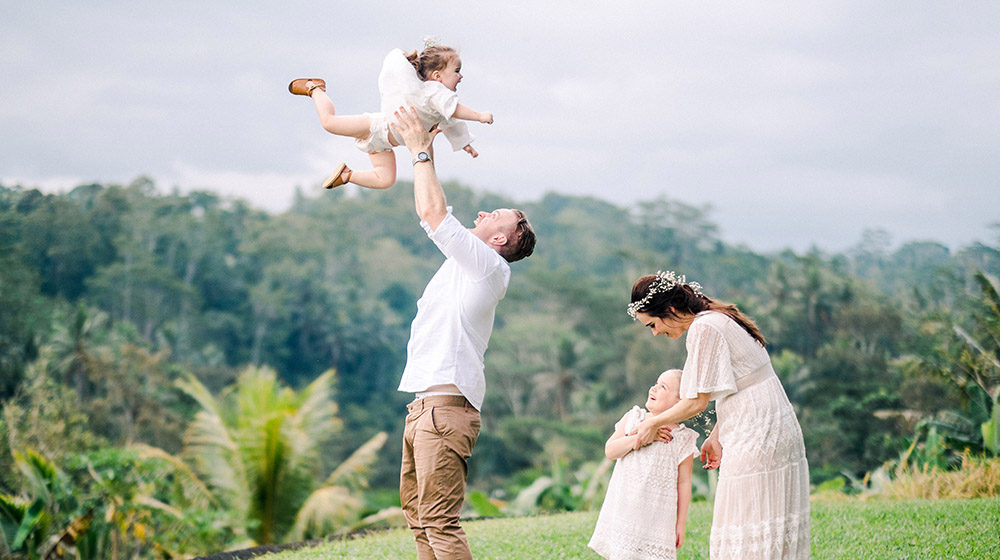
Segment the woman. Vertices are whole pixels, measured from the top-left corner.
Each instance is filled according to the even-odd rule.
[[[687,332],[687,355],[681,382],[680,401],[666,411],[644,420],[637,429],[636,448],[655,440],[658,428],[693,417],[705,409],[709,401],[716,400],[717,424],[701,449],[701,459],[707,469],[719,468],[710,544],[711,559],[809,559],[809,475],[801,429],[782,386],[772,368],[763,337],[753,322],[733,305],[714,300],[703,294],[700,285],[670,271],[645,276],[635,282],[627,311],[632,318],[649,328],[654,336],[664,334],[675,340]]]

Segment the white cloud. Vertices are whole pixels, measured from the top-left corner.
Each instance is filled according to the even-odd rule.
[[[417,11],[389,1],[261,4],[183,0],[166,4],[115,2],[73,4],[44,0],[12,5],[0,22],[0,155],[2,181],[64,190],[85,182],[128,182],[142,174],[181,190],[210,189],[272,210],[286,207],[296,186],[315,189],[338,161],[365,168],[369,159],[349,141],[323,132],[308,99],[290,96],[284,88],[292,77],[321,75],[340,112],[358,113],[377,109],[377,66],[390,47],[414,48],[429,33],[461,48],[466,78],[458,90],[465,104],[495,113],[494,126],[472,124],[481,158],[443,152],[438,159],[441,176],[524,200],[536,200],[549,190],[602,197],[623,205],[665,194],[693,204],[711,203],[724,235],[759,249],[850,246],[865,228],[884,227],[900,241],[927,235],[954,246],[994,238],[989,226],[1000,214],[995,178],[1000,175],[1000,68],[992,61],[1000,47],[1000,5],[976,3],[954,10],[928,3],[842,1],[820,4],[793,2],[626,2],[612,6],[594,0],[490,3],[434,2]],[[398,154],[400,178],[408,178],[407,158]]]

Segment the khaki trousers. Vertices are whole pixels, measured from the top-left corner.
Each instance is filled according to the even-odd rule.
[[[480,430],[480,414],[463,396],[438,395],[425,397],[409,404],[404,430],[400,485],[400,495],[403,512],[416,541],[418,560],[473,559],[464,531],[459,524],[459,514],[463,504],[468,470],[467,460],[471,455]]]

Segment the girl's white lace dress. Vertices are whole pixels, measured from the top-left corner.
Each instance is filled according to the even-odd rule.
[[[656,442],[632,452],[617,460],[589,547],[605,558],[612,560],[676,560],[675,531],[678,497],[677,492],[678,465],[685,459],[699,453],[696,443],[698,435],[695,431],[682,425],[672,431],[673,439],[668,443]],[[623,417],[615,429],[625,422],[625,433],[630,432],[642,419],[647,412],[636,406]]]
[[[783,387],[774,372],[767,351],[737,323],[723,313],[708,311],[697,315],[686,334],[687,359],[684,366],[680,392],[682,398],[695,398],[698,393],[710,393],[716,402],[717,429],[723,450],[715,499],[710,546],[712,560],[809,559],[809,475],[801,429]]]

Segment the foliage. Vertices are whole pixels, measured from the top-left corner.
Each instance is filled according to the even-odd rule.
[[[212,469],[182,452],[184,422],[205,408],[175,389],[176,380],[225,400],[246,365],[274,370],[275,386],[306,387],[332,368],[330,394],[344,428],[308,454],[310,465],[335,464],[384,433],[400,433],[406,396],[396,390],[416,300],[443,258],[416,223],[410,184],[378,192],[337,190],[312,199],[300,195],[289,211],[271,215],[206,192],[160,194],[151,179],[141,177],[126,185],[83,185],[62,196],[0,185],[0,483],[13,495],[21,490],[12,452],[33,447],[61,468],[76,456],[133,444],[159,447],[178,486],[175,506],[215,501],[221,517],[204,522],[275,540],[324,530],[296,515],[327,472],[293,468],[292,506],[259,507],[210,481]],[[758,322],[804,430],[814,481],[840,476],[854,481],[917,441],[912,457],[954,467],[963,448],[995,451],[999,415],[993,379],[997,357],[996,277],[1000,272],[1000,249],[978,243],[955,252],[935,242],[909,243],[893,250],[888,236],[873,230],[846,254],[782,252],[765,256],[721,241],[709,210],[662,198],[624,207],[589,197],[548,194],[533,202],[519,202],[450,182],[444,187],[459,219],[470,224],[476,210],[502,206],[526,209],[540,240],[534,256],[514,265],[510,288],[498,311],[486,363],[488,385],[480,441],[470,464],[470,487],[496,500],[509,500],[540,477],[549,476],[551,508],[581,508],[582,467],[593,464],[613,423],[633,404],[641,404],[647,387],[660,371],[684,364],[684,343],[651,338],[624,315],[628,289],[635,277],[659,269],[674,269],[701,283],[712,297],[736,303]],[[397,485],[400,440],[390,437],[365,477],[385,495]],[[330,490],[308,510],[327,511],[319,504],[349,504],[355,518],[397,503],[363,503],[360,486],[346,493]],[[243,467],[244,475],[282,468],[279,462]],[[278,434],[284,422],[272,418],[260,433]],[[202,450],[210,463],[224,461],[227,452]]]
[[[995,498],[1000,497],[1000,459],[996,458],[977,457],[970,454],[966,454],[961,457],[961,463],[955,470],[926,461],[922,462],[910,461],[908,456],[903,456],[892,472],[892,480],[878,491],[882,494],[896,499],[952,499]]]
[[[217,513],[194,510],[183,511],[166,503],[171,497],[171,484],[161,463],[141,460],[132,450],[111,449],[68,457],[63,470],[41,454],[29,449],[25,453],[15,452],[15,459],[23,481],[20,495],[0,494],[0,545],[14,558],[38,559],[71,557],[80,560],[98,560],[159,555],[165,552],[173,554],[201,553],[222,547],[228,541],[224,525],[219,525]]]
[[[178,386],[201,406],[185,435],[184,462],[155,449],[147,449],[146,454],[166,458],[177,466],[177,474],[187,479],[189,487],[199,489],[204,496],[238,517],[237,524],[254,543],[265,544],[320,535],[353,522],[362,506],[354,492],[367,486],[365,474],[387,436],[381,432],[350,456],[317,487],[315,474],[320,465],[320,449],[342,426],[331,394],[334,371],[330,369],[298,393],[281,385],[273,369],[249,367],[242,372],[235,386],[215,397],[198,380],[190,376],[178,382]]]

